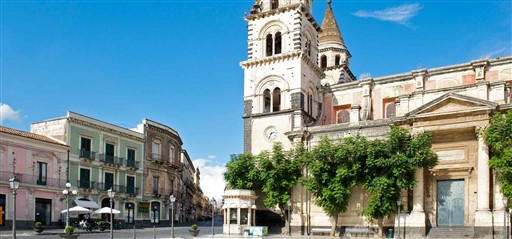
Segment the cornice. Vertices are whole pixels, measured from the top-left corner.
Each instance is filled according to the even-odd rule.
[[[296,10],[300,8],[298,7],[301,7],[302,3],[298,3],[296,4],[295,4],[267,11],[263,11],[259,13],[249,15],[244,17],[245,20],[247,21],[251,21],[256,20],[267,17],[273,16],[290,11]]]
[[[75,124],[84,126],[92,128],[109,133],[114,134],[140,142],[144,142],[144,139],[116,130],[85,121],[79,119],[73,118],[69,118],[70,123],[74,123]]]
[[[148,125],[148,130],[152,131],[158,134],[167,136],[173,140],[171,141],[174,141],[180,144],[181,146],[182,142],[182,141],[180,137],[173,132],[166,130],[163,129],[152,125]]]

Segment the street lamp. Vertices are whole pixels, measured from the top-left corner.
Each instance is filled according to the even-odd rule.
[[[69,226],[69,194],[71,187],[71,185],[68,181],[65,185],[66,189],[63,190],[62,193],[66,198],[66,204],[67,208],[66,213],[66,227]],[[76,195],[77,193],[77,191],[75,190],[73,190],[71,191],[72,195]]]
[[[16,192],[19,187],[19,182],[16,178],[15,176],[9,180],[9,184],[12,191],[13,199],[13,213],[12,232],[12,238],[15,239],[16,239],[16,225],[15,227],[16,221],[16,196],[17,192]]]
[[[288,235],[291,236],[291,213],[290,209],[291,205],[291,201],[289,200],[287,201],[288,211]]]
[[[507,218],[508,210],[507,206],[508,202],[508,199],[505,195],[502,199],[504,206],[504,239],[508,239],[508,231]]]
[[[171,209],[171,235],[173,239],[174,237],[174,204],[176,200],[176,197],[172,195],[170,195]]]
[[[108,196],[110,200],[110,238],[113,239],[113,214],[112,210],[113,204],[113,199],[115,195],[115,192],[114,192],[111,187],[108,191]]]
[[[398,216],[398,235],[397,239],[400,239],[401,238],[400,231],[400,213],[401,205],[402,203],[400,199],[397,200]]]
[[[212,200],[210,201],[212,205],[212,238],[215,234],[214,233],[214,229],[215,213],[215,207],[216,201],[212,196]]]

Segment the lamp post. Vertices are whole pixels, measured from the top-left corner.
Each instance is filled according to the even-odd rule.
[[[215,214],[215,207],[216,201],[212,196],[212,200],[210,201],[212,205],[212,238],[215,234],[214,235],[214,230]]]
[[[291,236],[291,210],[290,212],[291,205],[291,201],[289,200],[287,201],[288,211],[288,236]]]
[[[110,200],[110,238],[113,239],[113,215],[112,211],[113,203],[113,199],[115,195],[115,192],[114,192],[111,187],[108,191],[108,196]]]
[[[507,218],[508,210],[507,206],[508,202],[508,199],[505,195],[502,199],[504,206],[504,239],[508,239],[508,231]]]
[[[172,195],[170,195],[171,209],[171,237],[174,238],[174,204],[176,200],[176,197]]]
[[[66,227],[69,226],[69,197],[70,197],[69,193],[71,189],[71,185],[68,181],[65,185],[66,189],[63,190],[62,193],[66,198]],[[72,190],[72,195],[76,195],[77,193],[77,191],[76,190]]]
[[[400,239],[401,238],[400,229],[400,213],[401,205],[402,203],[400,199],[397,200],[398,216],[398,234],[397,239]]]
[[[14,174],[14,177],[9,180],[9,184],[12,191],[13,199],[13,213],[12,232],[12,238],[15,239],[16,239],[16,200],[17,190],[19,187],[19,183]]]

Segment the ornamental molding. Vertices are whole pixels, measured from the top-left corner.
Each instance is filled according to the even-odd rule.
[[[70,123],[71,123],[91,128],[101,131],[106,132],[117,135],[127,138],[137,141],[142,142],[144,142],[144,139],[142,138],[137,137],[114,129],[102,126],[92,123],[82,120],[74,118],[69,118]]]

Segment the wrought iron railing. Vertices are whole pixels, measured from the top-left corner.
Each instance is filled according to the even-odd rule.
[[[91,151],[83,149],[82,148],[79,152],[80,159],[81,158],[91,160],[95,160],[96,156],[96,152]]]
[[[122,165],[124,160],[123,158],[110,155],[104,154],[100,154],[100,161],[104,163],[119,165]]]
[[[38,175],[22,174],[16,173],[16,179],[21,183],[25,184],[42,186],[51,187],[56,187],[60,188],[65,187],[66,180],[63,178],[64,179],[54,178],[48,178],[48,177],[44,180],[41,179]],[[0,181],[5,182],[6,182],[13,177],[13,173],[8,171],[0,171]]]
[[[156,153],[152,153],[150,156],[150,159],[157,161],[163,161],[164,159],[164,157],[160,154]]]
[[[131,160],[127,159],[126,162],[126,167],[133,168],[139,168],[139,162],[135,161],[136,160]]]
[[[77,183],[78,187],[84,189],[94,189],[96,184],[96,182],[95,181],[85,180],[78,180]]]

